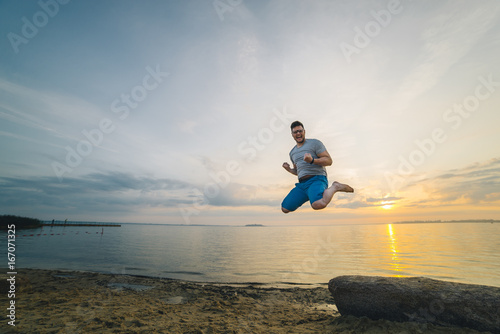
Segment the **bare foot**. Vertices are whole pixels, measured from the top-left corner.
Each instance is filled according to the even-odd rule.
[[[335,187],[336,190],[342,192],[354,192],[354,189],[348,185],[346,184],[342,184],[336,181],[335,180],[332,184],[332,187]]]

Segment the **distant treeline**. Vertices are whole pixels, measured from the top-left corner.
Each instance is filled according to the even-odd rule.
[[[41,227],[43,222],[38,219],[23,217],[11,215],[0,215],[0,230],[7,230],[9,225],[15,224],[15,229],[24,229]]]

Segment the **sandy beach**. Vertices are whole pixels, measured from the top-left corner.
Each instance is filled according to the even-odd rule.
[[[188,282],[176,280],[136,276],[104,274],[84,272],[26,269],[18,269],[16,277],[16,291],[15,295],[16,316],[15,327],[8,325],[9,318],[2,317],[1,332],[14,333],[302,333],[479,333],[473,330],[454,327],[441,327],[423,323],[400,323],[381,320],[376,321],[366,318],[344,317],[337,312],[333,299],[326,286],[313,288],[295,287],[287,288],[258,284],[234,285]],[[0,300],[4,312],[10,301],[6,290],[7,286],[3,282]],[[2,274],[2,281],[6,282],[6,275]]]

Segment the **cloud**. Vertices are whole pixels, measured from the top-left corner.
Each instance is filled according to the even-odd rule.
[[[279,205],[281,200],[275,197],[273,197],[274,193],[268,192],[270,187],[249,185],[237,183],[230,183],[218,192],[217,196],[208,199],[208,204],[215,206],[269,206],[274,207]]]
[[[371,197],[366,199],[366,202],[371,203],[380,203],[384,201],[394,201],[399,200],[402,198],[400,197],[391,197],[375,198]]]
[[[498,205],[500,198],[500,158],[494,158],[487,161],[473,164],[459,169],[454,169],[446,171],[410,184],[408,188],[409,192],[413,191],[418,187],[423,188],[425,197],[413,202],[422,205],[472,205],[481,206]]]
[[[371,207],[375,207],[380,205],[370,204],[363,200],[355,200],[357,201],[353,201],[341,203],[334,201],[333,205],[338,208],[358,209],[362,208]]]
[[[100,115],[101,110],[90,103],[77,97],[62,95],[54,92],[40,91],[21,85],[0,78],[0,96],[2,100],[0,108],[4,110],[0,113],[0,117],[7,120],[34,130],[41,130],[50,135],[66,139],[77,139],[71,135],[73,132],[68,135],[68,127],[75,126],[78,134],[84,124],[92,124],[92,120]]]
[[[14,139],[28,142],[32,143],[39,144],[39,141],[35,139],[25,136],[18,134],[0,130],[0,136],[9,137]],[[61,148],[61,146],[55,145],[48,143],[47,144],[47,145],[59,148]]]
[[[472,165],[460,170],[453,170],[452,172],[437,176],[434,180],[440,188],[433,193],[436,195],[443,194],[443,200],[448,202],[460,199],[464,199],[469,204],[493,203],[498,201],[500,194],[500,159],[493,159],[485,163]],[[446,180],[446,182],[439,182],[442,180]]]
[[[396,208],[400,207],[424,209],[433,209],[447,207],[465,208],[469,207],[479,211],[485,208],[498,208],[500,204],[500,158],[494,158],[486,161],[479,162],[460,168],[456,168],[435,173],[409,183],[397,196],[385,197],[369,197],[370,189],[362,189],[351,196],[338,195],[332,202],[333,207],[355,209],[374,207],[380,207],[386,204],[392,204]]]
[[[341,194],[334,198],[332,202],[334,206],[340,208],[357,209],[371,207],[382,207],[383,205],[390,204],[394,205],[399,201],[403,200],[403,197],[367,197],[362,193],[360,194],[356,192],[354,196]]]
[[[95,173],[76,178],[68,178],[63,182],[59,182],[56,177],[33,177],[25,179],[6,177],[0,178],[0,210],[6,213],[10,210],[33,208],[47,213],[72,211],[76,213],[95,212],[114,212],[133,211],[140,207],[156,206],[167,207],[174,207],[179,203],[186,203],[187,199],[185,195],[193,185],[182,181],[170,179],[158,179],[147,177],[137,177],[127,173],[111,172],[104,174]]]
[[[127,213],[142,212],[155,208],[160,209],[166,214],[175,214],[180,215],[179,207],[190,207],[208,205],[204,208],[215,207],[231,207],[276,206],[280,204],[268,191],[268,187],[256,186],[233,183],[221,185],[213,183],[208,187],[174,179],[139,176],[121,172],[109,172],[105,173],[92,173],[80,177],[66,178],[62,183],[55,177],[32,177],[23,179],[19,178],[5,177],[0,177],[0,212],[8,214],[29,214],[37,217],[41,215],[50,216],[65,213],[84,216],[89,213],[105,213],[112,216],[122,216]]]

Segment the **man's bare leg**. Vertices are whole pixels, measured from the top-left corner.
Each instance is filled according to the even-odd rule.
[[[312,205],[313,209],[318,210],[325,208],[331,201],[333,197],[336,192],[354,192],[353,188],[346,184],[342,184],[336,181],[334,181],[330,187],[325,190],[323,194],[323,198],[312,203]]]

